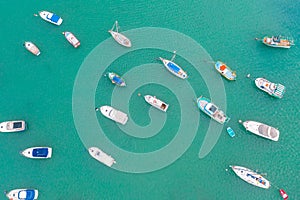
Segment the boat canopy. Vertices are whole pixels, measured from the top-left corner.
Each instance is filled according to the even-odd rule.
[[[20,199],[32,200],[34,199],[35,191],[33,190],[23,190],[19,192],[18,197]]]
[[[167,65],[171,70],[177,73],[180,71],[180,68],[172,62],[169,62]]]
[[[123,82],[123,81],[120,77],[116,76],[115,75],[112,79],[112,81],[113,81],[117,84],[122,84]]]
[[[208,103],[205,107],[205,111],[206,109],[209,113],[214,114],[218,109],[216,106],[211,103]]]
[[[32,155],[35,157],[47,157],[48,153],[48,148],[35,148],[37,149],[33,149]]]
[[[265,136],[269,136],[273,138],[276,138],[278,135],[277,130],[275,128],[265,125],[260,125],[258,128],[259,133],[260,133]]]
[[[13,128],[21,128],[22,126],[22,122],[14,122],[13,124]]]
[[[54,14],[49,14],[48,13],[47,18],[56,23],[59,21],[60,17],[58,15]]]

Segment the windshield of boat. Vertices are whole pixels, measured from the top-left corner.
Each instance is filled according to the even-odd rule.
[[[22,126],[22,122],[14,122],[13,124],[13,128],[21,128]]]

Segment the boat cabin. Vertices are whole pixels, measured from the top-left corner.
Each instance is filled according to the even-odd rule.
[[[205,110],[209,112],[211,115],[215,114],[218,109],[218,107],[217,107],[213,104],[211,103],[209,103],[205,106]]]

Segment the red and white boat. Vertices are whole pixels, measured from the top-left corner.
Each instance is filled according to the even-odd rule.
[[[145,95],[144,97],[145,101],[154,107],[162,111],[166,112],[169,106],[169,105],[162,101],[158,99],[154,96],[149,95]]]
[[[284,200],[287,200],[288,198],[288,196],[286,192],[282,189],[279,190],[280,194]]]
[[[70,32],[63,32],[62,35],[63,33],[65,37],[68,41],[68,42],[74,46],[74,48],[78,48],[76,47],[80,46],[80,41]]]
[[[40,51],[38,47],[33,43],[29,41],[26,41],[23,45],[28,51],[37,56],[40,55]]]

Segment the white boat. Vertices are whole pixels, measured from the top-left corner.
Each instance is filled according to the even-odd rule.
[[[100,162],[110,167],[114,164],[116,163],[115,159],[113,158],[109,155],[108,155],[98,148],[96,147],[90,147],[89,150],[89,154],[94,158]]]
[[[145,95],[144,97],[145,101],[154,107],[162,111],[166,112],[169,106],[169,105],[162,101],[158,99],[154,96],[149,95]]]
[[[73,33],[69,32],[65,31],[67,32],[62,32],[62,33],[68,41],[69,43],[73,45],[74,48],[78,48],[76,47],[80,46],[80,41],[75,37]]]
[[[128,118],[127,114],[120,111],[110,106],[106,106],[108,105],[104,106],[101,106],[100,109],[101,113],[106,117],[112,120],[122,124],[125,125],[128,119]],[[100,108],[96,108],[96,111],[100,110],[98,109]]]
[[[270,186],[270,182],[261,175],[247,168],[239,166],[230,166],[235,173],[242,179],[252,185],[266,189],[268,189]]]
[[[40,11],[39,13],[40,17],[46,21],[59,26],[63,21],[63,19],[57,15],[51,12],[47,11]]]
[[[29,41],[26,41],[26,43],[25,41],[23,45],[28,51],[37,56],[40,55],[40,51],[36,45]]]
[[[15,132],[24,131],[26,127],[26,125],[25,121],[21,120],[14,120],[16,121],[11,121],[1,122],[0,125],[0,132]]]
[[[168,60],[160,57],[158,58],[162,61],[164,65],[167,69],[167,70],[176,76],[182,79],[184,79],[188,78],[188,75],[187,74],[180,66],[173,62],[173,59],[174,61],[176,55],[176,51],[174,51],[174,54],[171,60]]]
[[[34,200],[38,199],[38,190],[34,189],[15,189],[8,192],[5,192],[6,195],[9,200]]]
[[[131,45],[132,47],[131,42],[127,37],[120,33],[118,31],[119,25],[118,27],[118,22],[116,21],[113,26],[111,30],[108,31],[112,36],[116,42],[117,42],[121,45],[127,47],[131,47]],[[116,28],[116,31],[114,31],[114,28]]]
[[[263,43],[268,46],[278,48],[284,48],[289,49],[293,44],[294,46],[294,44],[293,40],[290,39],[284,36],[278,35],[280,36],[265,36],[262,40]]]
[[[247,129],[246,130],[251,132],[257,135],[274,141],[278,141],[280,132],[279,131],[279,130],[275,128],[265,124],[259,122],[251,121],[244,121],[246,122],[242,122],[243,126]]]
[[[30,147],[32,148],[28,148],[22,151],[21,154],[26,157],[34,159],[42,159],[51,158],[52,154],[52,148],[48,147]]]
[[[284,85],[277,83],[273,83],[267,80],[268,79],[261,78],[257,78],[255,81],[256,86],[261,90],[264,91],[270,95],[275,97],[278,98],[282,98],[286,90]]]

